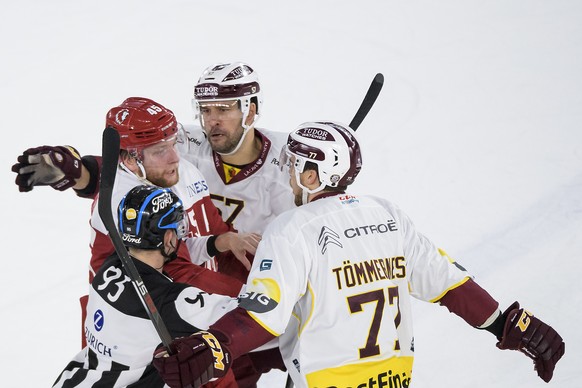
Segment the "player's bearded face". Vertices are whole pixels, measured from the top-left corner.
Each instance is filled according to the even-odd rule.
[[[201,123],[206,133],[211,147],[215,152],[226,153],[233,151],[238,144],[244,133],[242,122],[243,113],[238,106],[238,101],[226,101],[200,104]]]
[[[151,183],[164,188],[168,188],[175,185],[179,180],[179,174],[178,170],[179,164],[179,156],[176,149],[176,138],[166,142],[161,142],[145,148],[144,147],[142,160],[143,166],[146,172],[147,178]]]

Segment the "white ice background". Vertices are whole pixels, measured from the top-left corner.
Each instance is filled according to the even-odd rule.
[[[269,1],[149,0],[105,0],[1,1],[0,33],[1,178],[3,183],[1,234],[3,251],[0,278],[0,367],[3,387],[48,387],[79,348],[81,331],[78,297],[86,293],[90,202],[46,187],[19,194],[10,167],[25,148],[46,144],[72,144],[83,154],[100,154],[105,112],[130,96],[148,96],[172,109],[183,123],[193,123],[190,102],[194,82],[205,67],[215,62],[238,60],[249,62],[259,73],[265,97],[264,112],[258,126],[287,132],[306,120],[329,119],[349,122],[375,73],[382,72],[386,78],[385,89],[358,132],[363,150],[364,168],[351,192],[381,195],[400,205],[415,221],[417,228],[461,262],[504,308],[516,300],[559,331],[566,341],[566,352],[549,386],[536,377],[531,360],[516,352],[499,351],[491,334],[475,330],[440,306],[415,303],[415,349],[414,388],[465,387],[582,387],[582,295],[580,283],[582,263],[582,2],[575,0],[342,1],[322,0]],[[281,387],[285,376],[275,372],[262,378],[260,387]]]

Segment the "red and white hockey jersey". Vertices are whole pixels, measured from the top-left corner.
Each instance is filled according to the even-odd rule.
[[[180,247],[179,258],[167,264],[165,269],[175,281],[186,283],[202,288],[206,291],[233,295],[233,291],[240,290],[241,282],[232,282],[230,277],[215,273],[208,274],[203,268],[199,268],[198,264],[207,263],[214,264],[214,258],[209,256],[206,245],[209,235],[215,235],[223,233],[231,229],[229,225],[225,223],[210,198],[210,194],[207,183],[200,171],[190,163],[182,158],[179,165],[179,182],[170,188],[182,201],[189,219],[190,231],[190,238]],[[91,246],[90,281],[105,260],[114,250],[106,229],[98,213],[98,195],[93,204],[90,222],[92,230]],[[131,188],[145,183],[134,174],[120,167],[117,172],[112,195],[112,212],[117,223],[117,208],[122,198]],[[200,272],[205,272],[205,277],[199,276]]]

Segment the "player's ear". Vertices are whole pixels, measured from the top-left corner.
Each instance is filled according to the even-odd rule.
[[[302,175],[304,180],[303,184],[307,187],[311,189],[319,186],[320,184],[319,177],[317,171],[313,169],[310,169],[303,172]]]
[[[245,125],[249,125],[254,121],[256,113],[257,113],[257,107],[255,102],[251,102],[249,106],[249,112],[247,117],[245,121]]]
[[[131,157],[130,153],[125,150],[122,150],[120,153],[120,161],[124,163],[123,164],[127,166],[127,167],[136,166],[136,160],[132,155]]]
[[[164,249],[167,254],[170,254],[176,250],[177,242],[176,234],[174,230],[166,230],[163,241],[164,243]]]

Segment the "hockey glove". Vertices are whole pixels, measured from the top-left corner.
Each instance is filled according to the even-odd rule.
[[[17,159],[18,162],[12,166],[12,171],[18,173],[15,182],[19,187],[19,192],[27,192],[32,190],[36,186],[49,185],[55,189],[61,191],[65,190],[75,185],[76,179],[80,178],[82,169],[81,159],[76,149],[70,146],[40,146],[42,147],[30,148],[23,152]]]
[[[550,382],[556,364],[564,354],[565,346],[561,336],[550,326],[535,317],[529,312],[520,307],[518,302],[514,302],[503,314],[506,318],[502,336],[497,344],[498,349],[519,350],[534,360],[534,367],[539,377],[546,382]]]
[[[228,349],[218,341],[211,332],[201,331],[187,337],[182,337],[174,340],[171,344],[172,355],[169,355],[166,348],[159,346],[154,355],[153,364],[166,384],[172,388],[191,387],[197,388],[213,379],[225,376],[231,364],[230,353]]]

